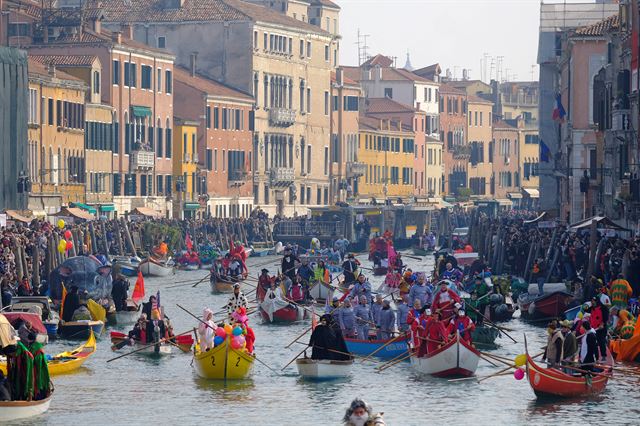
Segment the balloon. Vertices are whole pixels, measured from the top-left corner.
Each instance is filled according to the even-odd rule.
[[[59,243],[58,247],[57,247],[59,252],[62,254],[63,253],[66,251],[66,245],[67,247],[66,241],[62,240]]]
[[[224,329],[225,333],[228,335],[232,334],[233,329],[231,325],[227,324],[225,324]]]
[[[218,335],[216,335],[214,339],[214,346],[217,346],[223,343],[225,338]],[[222,329],[217,329],[220,330]]]
[[[66,245],[65,246],[66,250],[71,250],[73,247],[73,242],[71,241],[66,241]]]
[[[226,338],[226,332],[224,328],[220,327],[218,328],[217,328],[215,333],[217,337],[219,337],[223,339]]]
[[[64,235],[65,239],[70,240],[72,236],[72,234],[70,230],[66,230],[64,233]]]
[[[234,336],[231,341],[231,347],[234,349],[238,349],[242,348],[245,343],[245,339],[243,336],[239,335],[238,336]]]
[[[514,371],[514,378],[517,380],[521,380],[524,378],[525,374],[524,370],[520,368],[519,368]]]
[[[238,336],[242,334],[242,328],[238,326],[237,326],[233,329],[232,333],[234,336]]]
[[[515,357],[514,362],[517,367],[520,367],[525,365],[527,359],[525,354],[520,354]]]
[[[63,229],[65,226],[65,221],[63,219],[59,219],[57,223],[58,228]]]

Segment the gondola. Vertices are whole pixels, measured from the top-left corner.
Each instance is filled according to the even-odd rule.
[[[205,379],[222,380],[239,380],[247,378],[251,372],[255,357],[243,349],[232,349],[230,342],[230,337],[227,337],[224,342],[210,350],[202,352],[198,343],[194,345],[194,350],[193,365],[197,375]]]
[[[372,340],[366,340],[350,338],[346,338],[344,339],[349,352],[353,354],[366,357],[372,355],[378,358],[387,359],[394,359],[404,355],[408,355],[408,348],[409,338],[405,336],[382,340],[378,339]]]
[[[436,350],[423,357],[419,357],[415,354],[410,357],[411,365],[418,373],[431,375],[437,377],[443,377],[470,376],[474,374],[477,368],[480,358],[480,354],[475,348],[460,337],[459,333],[456,333],[456,337],[451,340]]]
[[[166,261],[161,261],[151,257],[148,257],[140,263],[139,268],[143,275],[144,276],[166,277],[175,273],[174,263],[170,260]]]
[[[560,318],[564,313],[574,296],[564,291],[556,291],[551,293],[545,294],[539,297],[530,295],[529,293],[524,293],[519,296],[518,301],[519,308],[523,319],[535,320],[542,319],[551,319]]]
[[[61,322],[58,330],[60,337],[67,339],[88,339],[92,332],[97,337],[101,336],[106,324],[102,321],[88,320],[80,320],[78,321],[73,321]]]
[[[245,274],[234,277],[228,276],[221,276],[215,273],[211,273],[210,278],[210,284],[212,293],[216,294],[233,293],[233,288],[234,284],[243,282],[246,278]]]
[[[147,343],[143,343],[136,341],[134,343],[134,350],[149,346],[143,350],[139,351],[139,353],[144,354],[167,355],[172,353],[174,349],[178,349],[184,353],[189,353],[194,342],[193,336],[185,335],[174,336],[175,342],[163,342],[155,345],[151,345],[152,342]],[[129,338],[125,333],[112,331],[110,334],[111,341],[113,345],[117,345]]]

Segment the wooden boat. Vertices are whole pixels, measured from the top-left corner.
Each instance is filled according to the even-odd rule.
[[[141,260],[139,257],[135,256],[132,257],[128,256],[116,256],[112,259],[112,263],[115,269],[119,271],[123,275],[131,277],[136,277],[138,273],[139,267]]]
[[[46,296],[17,296],[12,298],[12,303],[9,309],[9,312],[16,312],[41,313],[41,319],[42,323],[46,329],[49,338],[56,338],[60,319],[58,313],[51,308],[52,301]]]
[[[605,390],[608,380],[612,375],[614,361],[610,353],[608,353],[606,365],[602,372],[595,372],[589,377],[584,376],[579,372],[575,372],[578,375],[568,374],[561,370],[553,368],[546,368],[538,366],[528,353],[525,336],[525,348],[527,357],[526,370],[527,378],[531,387],[538,398],[560,398],[583,397],[593,395],[601,392]]]
[[[328,297],[332,297],[333,292],[333,288],[328,284],[321,281],[314,281],[310,286],[308,291],[311,298],[320,303],[324,303]]]
[[[175,343],[173,344],[167,342],[163,342],[140,351],[141,354],[149,354],[166,355],[172,353],[173,348],[176,348],[185,353],[190,352],[194,342],[193,336],[185,335],[180,335],[174,337]],[[121,343],[128,338],[127,334],[120,332],[112,331],[110,334],[112,344],[117,345]],[[151,342],[144,344],[136,341],[133,346],[135,350],[151,344]]]
[[[355,360],[316,360],[308,358],[300,358],[296,360],[296,365],[299,373],[304,379],[319,380],[327,380],[347,377]]]
[[[127,325],[135,323],[140,314],[140,309],[141,305],[137,304],[133,300],[129,298],[127,301],[127,306],[125,310],[119,311],[115,311],[114,315],[115,319],[115,324],[122,325]]]
[[[54,391],[51,389],[51,395],[45,399],[34,401],[0,401],[0,422],[8,422],[32,417],[40,415],[46,412],[49,408]]]
[[[538,297],[531,296],[528,292],[519,296],[518,302],[521,313],[523,319],[553,319],[560,318],[564,313],[574,296],[564,291],[555,291]]]
[[[411,365],[418,373],[431,375],[437,377],[465,376],[470,376],[474,374],[477,368],[480,357],[480,353],[468,343],[459,337],[459,333],[457,333],[455,338],[448,342],[440,348],[430,353],[423,357],[417,357],[415,354],[410,357]]]
[[[86,320],[82,320],[80,321],[75,321],[61,322],[59,329],[59,333],[62,338],[71,339],[88,339],[92,333],[96,336],[101,336],[105,327],[104,321]]]
[[[259,244],[260,243],[255,243],[252,248],[251,257],[264,257],[268,255],[272,255],[275,254],[275,247],[271,246],[267,246],[265,243]]]
[[[423,248],[414,246],[415,247],[412,247],[413,254],[416,256],[425,256],[429,254],[430,252],[430,251]]]
[[[479,256],[477,252],[464,252],[462,253],[454,253],[453,257],[454,256],[458,263],[458,267],[463,268],[466,266],[471,266],[471,265],[474,261],[478,259]]]
[[[243,282],[246,278],[244,276],[232,277],[223,277],[216,274],[212,273],[210,279],[211,291],[214,293],[233,293],[233,288],[234,284]]]
[[[392,359],[400,357],[402,355],[408,355],[408,349],[409,337],[404,337],[402,338],[398,338],[390,344],[389,342],[394,339],[378,340],[366,340],[347,338],[344,339],[349,352],[353,354],[366,357],[375,352],[373,356],[384,359]]]
[[[148,257],[140,263],[139,270],[142,272],[143,276],[147,276],[164,277],[171,275],[175,273],[175,269],[173,264],[171,261],[163,262],[155,259],[151,257]]]
[[[386,275],[388,271],[388,267],[384,266],[378,266],[380,267],[375,267],[372,269],[374,277],[375,276],[382,276]]]
[[[13,326],[17,329],[20,320],[29,322],[33,330],[36,334],[36,341],[43,344],[47,344],[49,339],[48,336],[48,331],[41,319],[41,317],[38,313],[30,312],[10,311],[12,312],[3,312],[3,314],[12,326]]]
[[[49,360],[47,362],[49,373],[51,375],[59,375],[73,372],[78,370],[90,356],[94,354],[96,350],[96,341],[94,336],[92,333],[88,340],[82,345],[71,351],[59,353]],[[0,361],[0,369],[6,376],[7,372],[7,366],[6,361]]]
[[[309,316],[306,310],[301,307],[290,304],[285,307],[277,310],[272,314],[272,320],[268,313],[261,307],[259,307],[259,311],[262,318],[265,323],[290,323],[303,320]]]
[[[254,356],[248,353],[243,349],[238,350],[231,348],[229,337],[223,343],[210,350],[205,352],[201,352],[199,344],[194,344],[194,360],[193,365],[198,376],[206,379],[219,380],[239,380],[247,378],[251,371],[255,358]]]
[[[495,327],[481,326],[476,326],[475,330],[471,334],[472,341],[474,345],[478,348],[485,349],[495,349],[498,345],[494,342],[499,335],[499,331]]]

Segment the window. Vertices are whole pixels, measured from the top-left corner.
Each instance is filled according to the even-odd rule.
[[[38,124],[38,116],[37,112],[39,100],[38,97],[38,93],[36,89],[30,88],[29,91],[29,112],[28,123],[33,124]]]
[[[321,189],[319,188],[317,188],[316,195],[316,204],[319,205],[321,204]]]
[[[172,129],[168,128],[166,128],[165,151],[165,157],[167,158],[171,158],[172,156]],[[169,123],[166,124],[169,125]]]
[[[162,91],[162,69],[160,68],[157,69],[156,84],[156,91],[159,93],[163,92]]]
[[[166,178],[165,183],[166,181],[165,190],[166,195],[171,195],[172,193],[173,188],[172,181],[172,177],[171,175],[167,175]]]
[[[324,93],[324,113],[325,115],[329,115],[329,93],[330,92],[326,91]]]
[[[206,150],[206,169],[210,171],[214,170],[213,169],[213,161],[212,150],[208,148]]]
[[[100,72],[98,71],[94,71],[93,74],[93,94],[99,95],[100,93]]]
[[[158,48],[165,49],[166,47],[166,37],[164,36],[159,36],[157,42]]]
[[[264,202],[265,204],[269,204],[269,189],[268,184],[265,184],[264,189]]]
[[[141,88],[150,90],[152,87],[152,67],[144,65],[142,65],[141,68]]]
[[[227,158],[226,154],[226,150],[223,149],[222,152],[222,171],[224,172],[226,169],[226,162]]]
[[[113,60],[112,63],[112,84],[120,84],[120,61],[118,60]]]
[[[163,149],[164,145],[163,138],[163,130],[160,126],[160,120],[158,120],[158,127],[156,128],[157,138],[156,142],[157,150],[156,149],[157,157],[159,158],[163,156]]]
[[[384,88],[384,97],[386,98],[393,99],[393,89],[391,88]]]
[[[30,36],[31,31],[29,23],[19,23],[13,22],[15,23],[9,23],[8,32],[8,37],[25,37]]]
[[[228,129],[229,118],[228,109],[226,108],[222,108],[222,129],[224,130]]]
[[[253,45],[254,49],[257,49],[258,47],[258,32],[256,31],[254,31],[253,40]]]
[[[307,57],[310,58],[311,58],[312,54],[312,45],[310,41],[308,41],[307,44]]]
[[[306,111],[309,113],[311,113],[311,88],[307,88],[307,92],[306,107]]]
[[[219,109],[218,107],[214,107],[214,129],[219,129],[220,125],[219,114]]]
[[[307,173],[311,173],[312,168],[311,167],[312,164],[311,159],[311,153],[312,149],[311,145],[307,145]],[[309,196],[308,198],[310,198]]]
[[[329,148],[325,146],[324,149],[324,174],[327,175],[329,174]]]
[[[539,142],[539,135],[535,134],[527,134],[529,135],[525,135],[525,144],[536,144],[536,146]]]
[[[301,80],[300,87],[300,95],[300,112],[304,114],[305,112],[305,103],[304,99],[305,91],[305,84],[304,80]]]
[[[130,87],[136,87],[136,82],[137,84],[136,77],[137,65],[134,63],[124,62],[124,69],[125,72],[124,77],[124,82],[125,86]]]
[[[213,166],[215,172],[219,171],[218,170],[218,150],[216,149],[214,149]]]
[[[243,112],[239,109],[235,109],[235,130],[242,130],[242,117],[241,112]]]
[[[480,118],[479,123],[480,121],[480,126],[483,126],[483,114],[482,110],[479,114]]]
[[[206,128],[209,129],[211,128],[211,107],[209,106],[206,107],[206,112],[205,116],[206,120]]]
[[[301,58],[302,57],[304,57],[304,49],[305,43],[304,45],[304,40],[300,40],[299,49]]]
[[[595,149],[590,149],[589,152],[589,178],[593,180],[597,179],[597,171],[598,167],[597,156],[597,150]]]
[[[325,45],[324,48],[325,61],[328,62],[330,61],[330,49],[328,45]]]
[[[62,101],[57,99],[56,104],[56,125],[59,127],[63,125],[63,114]]]
[[[167,94],[171,94],[172,92],[172,71],[168,70],[166,70],[165,73],[165,91]]]
[[[352,111],[357,112],[359,109],[359,98],[356,96],[346,96],[343,98],[344,106],[344,110],[347,111]]]

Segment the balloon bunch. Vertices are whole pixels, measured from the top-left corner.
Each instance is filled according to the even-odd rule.
[[[520,354],[515,357],[514,362],[517,367],[519,367],[514,372],[514,377],[517,381],[522,380],[525,376],[525,371],[520,367],[522,367],[526,364],[527,360],[527,356],[524,354]]]
[[[70,230],[66,230],[64,233],[64,239],[60,241],[57,248],[60,254],[64,254],[63,253],[67,252],[73,248],[72,234]],[[58,219],[57,225],[59,229],[64,229],[65,223],[63,219]]]
[[[246,340],[244,336],[246,332],[243,328],[239,326],[233,327],[229,324],[225,324],[224,327],[218,327],[216,330],[216,335],[214,339],[214,347],[220,345],[229,337],[231,341],[231,347],[234,349],[243,349],[246,345]]]

